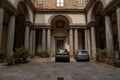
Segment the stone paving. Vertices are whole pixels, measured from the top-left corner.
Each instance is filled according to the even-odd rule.
[[[58,78],[65,78],[60,80],[120,80],[120,68],[115,68],[106,64],[97,63],[91,62],[77,62],[72,59],[71,60],[70,62],[59,62],[55,63],[53,58],[51,59],[42,59],[38,58],[31,60],[31,62],[30,63],[17,65],[6,67],[8,66],[0,66],[0,80],[58,80]]]

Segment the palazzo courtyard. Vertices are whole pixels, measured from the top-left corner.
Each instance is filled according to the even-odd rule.
[[[91,62],[77,62],[73,59],[72,58],[70,62],[56,62],[55,63],[54,58],[46,58],[48,59],[40,58],[36,58],[29,61],[31,62],[26,64],[22,64],[11,66],[4,66],[4,64],[0,65],[0,80],[120,80],[120,68],[116,68],[111,66],[107,64]],[[60,78],[62,79],[59,79]]]

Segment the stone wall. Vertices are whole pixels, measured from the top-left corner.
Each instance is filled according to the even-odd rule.
[[[86,6],[84,6],[85,4],[83,2],[83,5],[82,3],[80,7],[80,4],[78,8],[77,0],[63,0],[65,1],[64,4],[65,4],[64,7],[57,7],[56,4],[56,0],[43,0],[43,4],[39,4],[38,5],[37,0],[35,0],[35,7],[38,9],[82,9]]]
[[[61,14],[62,15],[66,17],[69,21],[70,25],[86,25],[85,15],[83,14],[77,13],[79,14],[75,13],[77,14],[67,13],[63,13],[65,14]],[[35,15],[35,24],[38,25],[42,25],[40,24],[45,25],[51,25],[51,21],[55,16],[60,15],[58,14],[55,15],[54,13],[52,14],[53,13],[49,14],[42,14],[38,13],[36,14]]]

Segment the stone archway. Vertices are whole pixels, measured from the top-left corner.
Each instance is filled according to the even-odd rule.
[[[52,42],[52,44],[53,48],[52,46],[53,54],[54,56],[56,49],[65,48],[68,50],[69,50],[69,31],[68,33],[69,25],[70,24],[68,18],[64,17],[66,16],[60,15],[58,15],[54,17],[51,22],[52,33],[51,34],[52,38],[51,36]]]
[[[102,14],[103,5],[101,1],[97,1],[95,5],[93,10],[93,14],[95,18],[96,24],[95,31],[96,29],[96,47],[102,49],[106,49],[106,37],[105,33],[106,35],[105,30],[105,19],[103,15]]]
[[[14,48],[13,48],[15,51],[15,48],[20,48],[18,47],[24,46],[25,34],[25,28],[26,24],[25,23],[27,19],[28,21],[29,17],[29,16],[27,8],[25,4],[25,2],[21,1],[18,3],[17,9],[18,11],[18,15],[16,16],[15,23],[15,30],[14,43]]]

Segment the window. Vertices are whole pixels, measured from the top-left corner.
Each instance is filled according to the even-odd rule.
[[[43,0],[38,0],[37,4],[38,3],[39,4],[43,4]]]
[[[78,0],[78,4],[80,4],[84,3],[84,0]]]
[[[57,0],[57,7],[63,7],[64,5],[64,0]]]
[[[56,22],[56,28],[64,28],[64,21],[60,20]]]

